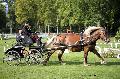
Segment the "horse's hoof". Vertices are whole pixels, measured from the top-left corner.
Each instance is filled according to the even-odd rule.
[[[4,59],[3,62],[4,63],[5,63]]]
[[[61,65],[66,65],[66,63],[61,63]]]
[[[84,64],[84,66],[92,66],[89,64]]]
[[[101,59],[101,64],[107,64],[107,62],[106,61],[102,61]]]
[[[46,66],[48,64],[44,61],[40,63],[43,65]]]
[[[44,67],[45,66],[48,64],[43,62],[41,63]]]
[[[46,66],[48,64],[43,64],[41,65]]]
[[[5,59],[4,61],[5,58],[3,58],[3,63],[5,63]]]

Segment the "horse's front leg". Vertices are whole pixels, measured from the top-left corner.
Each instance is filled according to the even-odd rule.
[[[96,51],[98,50],[94,49],[91,51],[98,56],[101,60],[101,64],[106,64],[105,60],[104,60],[102,56],[101,58],[101,55]]]
[[[65,49],[63,49],[59,51],[58,54],[58,58],[60,63],[64,65],[66,64],[64,62],[63,64],[62,58],[63,52],[64,54]]]
[[[89,66],[89,64],[87,64],[87,58],[89,50],[89,47],[85,46],[84,49],[84,66]]]

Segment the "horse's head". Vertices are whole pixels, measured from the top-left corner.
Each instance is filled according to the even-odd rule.
[[[99,28],[100,39],[101,39],[107,43],[110,42],[110,39],[109,39],[107,30],[102,27],[101,28],[100,30]]]
[[[109,41],[110,43],[110,39],[108,38],[108,34],[106,30],[107,29],[105,29],[102,27],[98,27],[92,26],[94,27],[90,27],[84,31],[86,32],[82,33],[84,34],[84,41],[85,39],[88,43],[97,41],[98,39],[102,39],[104,41],[108,43]]]

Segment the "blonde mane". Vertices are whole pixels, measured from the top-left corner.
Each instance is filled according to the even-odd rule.
[[[89,34],[95,30],[101,29],[103,27],[99,27],[93,26],[92,27],[88,27],[84,32],[85,35],[91,35]]]

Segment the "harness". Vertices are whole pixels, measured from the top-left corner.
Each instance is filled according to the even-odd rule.
[[[84,45],[83,33],[84,32],[80,32],[80,45]]]
[[[52,44],[54,45],[59,45],[66,46],[64,43],[66,36],[66,34],[62,42],[59,40],[59,43],[56,43],[56,41]],[[56,35],[60,37],[62,36]]]

